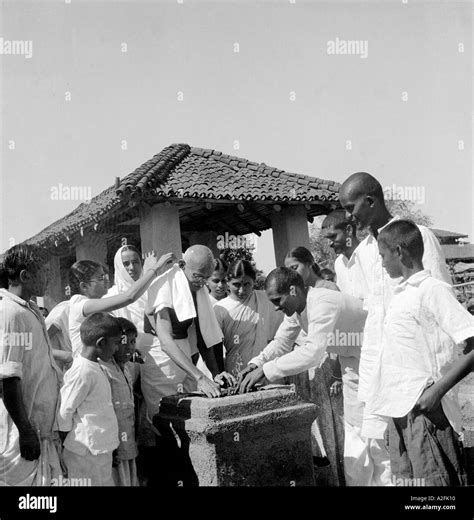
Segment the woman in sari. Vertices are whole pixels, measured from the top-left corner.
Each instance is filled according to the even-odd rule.
[[[217,302],[214,306],[217,319],[224,335],[225,357],[225,370],[237,377],[240,371],[244,369],[252,358],[258,355],[273,338],[283,319],[283,313],[276,310],[266,296],[264,291],[253,290],[256,277],[256,272],[251,263],[245,260],[239,260],[232,265],[227,276],[230,293],[227,297]]]

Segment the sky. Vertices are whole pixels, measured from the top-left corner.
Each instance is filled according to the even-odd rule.
[[[82,187],[96,195],[170,144],[178,142],[213,149],[294,172],[341,182],[354,171],[368,171],[378,178],[383,187],[418,188],[417,207],[432,217],[435,227],[469,234],[474,240],[472,153],[472,16],[472,2],[372,1],[368,2],[270,1],[93,1],[65,0],[25,2],[1,1],[0,54],[1,143],[0,182],[1,198],[0,251],[33,235],[67,213],[82,201],[52,200],[52,192],[63,187]],[[273,263],[271,231],[259,240],[256,260],[264,270]],[[16,54],[8,54],[8,41],[27,42]]]

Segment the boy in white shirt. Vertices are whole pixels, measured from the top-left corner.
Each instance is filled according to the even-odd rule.
[[[461,415],[456,393],[453,389],[445,395],[437,408],[419,413],[415,406],[426,387],[438,380],[449,371],[457,356],[457,345],[474,335],[474,319],[456,299],[451,288],[448,284],[434,278],[424,269],[422,260],[424,249],[422,234],[415,224],[406,220],[398,220],[387,225],[379,234],[378,245],[384,268],[391,278],[403,277],[396,287],[385,317],[379,361],[372,382],[366,407],[369,413],[390,418],[388,428],[388,446],[393,476],[407,485],[415,481],[430,486],[450,486],[463,485],[465,481],[464,458],[458,436],[461,430]]]
[[[68,432],[64,442],[63,457],[69,478],[83,479],[84,485],[103,486],[113,486],[112,471],[112,454],[119,444],[118,425],[112,402],[111,389],[108,378],[99,364],[99,359],[106,362],[111,359],[121,343],[122,329],[117,319],[105,313],[94,313],[85,319],[80,328],[80,333],[83,346],[81,354],[74,359],[72,366],[65,374],[64,385],[61,390],[61,404],[58,416],[59,429],[63,432]]]

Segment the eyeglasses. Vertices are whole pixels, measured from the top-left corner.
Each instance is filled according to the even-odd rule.
[[[100,282],[107,281],[109,280],[109,276],[107,274],[103,274],[105,275],[100,276],[96,279],[85,280],[85,282]]]
[[[208,277],[196,273],[192,273],[192,277],[194,281],[205,282],[207,281]]]
[[[198,273],[191,273],[192,279],[194,281],[202,282],[205,283],[209,277],[211,275],[206,276]],[[181,259],[178,263],[179,267],[186,270],[185,267],[186,267],[186,263],[182,260]],[[186,271],[189,273],[189,270]]]

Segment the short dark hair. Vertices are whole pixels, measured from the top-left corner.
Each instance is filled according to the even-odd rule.
[[[221,258],[216,258],[218,259],[215,259],[214,267],[214,271],[218,271],[218,272],[222,271],[225,273],[227,273],[229,266],[227,262],[225,260]]]
[[[326,276],[330,276],[334,278],[335,274],[331,269],[327,268],[323,268],[321,271],[321,276],[328,275]]]
[[[89,281],[96,271],[97,272],[101,267],[105,270],[104,266],[94,261],[88,260],[81,260],[76,262],[70,267],[68,275],[69,283],[71,290],[71,295],[80,294],[80,283]]]
[[[256,279],[256,270],[248,260],[241,259],[233,263],[228,271],[227,278],[229,280],[236,278],[240,278],[244,276],[249,276],[254,282]]]
[[[332,226],[337,229],[345,230],[347,226],[350,226],[352,230],[352,235],[355,236],[356,234],[356,227],[352,219],[346,216],[346,211],[342,209],[338,209],[333,211],[326,216],[322,223],[322,229],[328,228]]]
[[[102,337],[121,336],[123,331],[118,319],[104,312],[97,312],[99,313],[94,313],[86,318],[80,327],[80,335],[83,345],[88,346],[95,346],[97,341]]]
[[[385,245],[389,249],[393,251],[398,245],[407,252],[411,258],[421,260],[424,253],[424,247],[422,235],[417,225],[413,222],[409,220],[397,220],[392,222],[382,229],[379,234],[377,240]]]
[[[306,247],[302,246],[298,246],[291,249],[287,252],[286,258],[295,258],[297,261],[311,266],[312,269],[317,276],[320,276],[320,269],[317,263],[316,263],[312,254]]]
[[[22,270],[36,272],[42,265],[48,261],[50,256],[46,250],[37,246],[24,244],[19,244],[10,248],[4,255],[2,265],[2,285],[9,282],[18,282]]]
[[[120,317],[115,318],[118,320],[121,327],[123,333],[125,334],[130,333],[134,333],[136,336],[138,333],[137,329],[133,322],[132,322],[126,318]]]
[[[285,267],[280,267],[271,271],[267,277],[265,281],[265,290],[268,289],[271,284],[275,284],[275,288],[279,294],[289,294],[290,290],[290,286],[295,286],[300,287],[303,291],[305,287],[303,279],[295,270]]]

